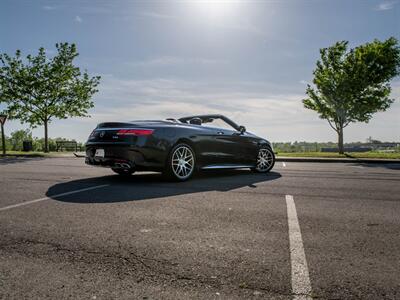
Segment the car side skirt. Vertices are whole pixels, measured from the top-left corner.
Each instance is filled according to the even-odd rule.
[[[228,164],[224,165],[226,164],[222,165],[210,165],[204,166],[200,169],[206,170],[211,169],[234,169],[249,168],[253,168],[256,166],[254,165],[242,165]]]

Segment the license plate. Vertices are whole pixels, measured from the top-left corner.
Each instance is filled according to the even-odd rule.
[[[105,152],[104,149],[96,149],[95,156],[96,157],[103,157],[105,156]]]

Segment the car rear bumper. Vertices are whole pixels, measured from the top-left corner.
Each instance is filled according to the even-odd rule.
[[[136,147],[128,144],[94,143],[86,144],[86,154],[85,163],[89,165],[103,167],[116,168],[127,167],[126,163],[132,168],[139,170],[159,170],[164,167],[164,163],[162,159],[158,159],[157,151],[156,149]],[[104,157],[95,157],[96,149],[104,149]]]
[[[135,166],[134,162],[127,160],[123,159],[119,159],[99,158],[95,157],[97,158],[86,157],[85,159],[85,163],[92,166],[106,167],[109,168],[134,168]]]

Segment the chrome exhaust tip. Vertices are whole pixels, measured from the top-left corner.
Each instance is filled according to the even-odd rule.
[[[129,170],[133,168],[133,166],[131,164],[127,163],[117,163],[119,162],[113,164],[115,165],[113,166],[114,168],[123,169]]]
[[[128,163],[122,163],[120,164],[122,168],[127,169],[131,169],[132,168],[130,164]]]

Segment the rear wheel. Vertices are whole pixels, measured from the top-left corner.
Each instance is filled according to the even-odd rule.
[[[270,171],[273,167],[275,163],[275,156],[273,152],[270,148],[266,147],[267,148],[261,148],[258,153],[256,167],[252,169],[254,171],[260,173],[266,173]]]
[[[188,144],[182,143],[175,146],[172,150],[169,156],[168,160],[164,174],[171,178],[175,180],[181,181],[185,181],[189,179],[193,175],[195,168],[195,152]]]
[[[112,171],[122,176],[129,176],[135,172],[135,170],[131,169],[114,168],[112,168]]]

